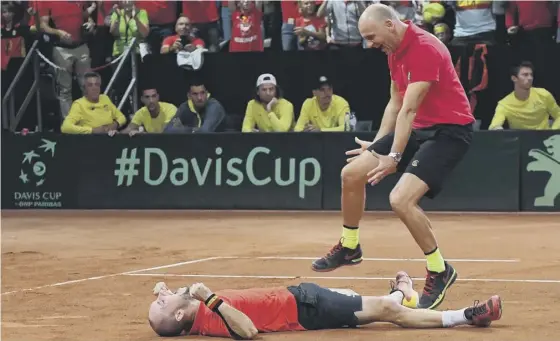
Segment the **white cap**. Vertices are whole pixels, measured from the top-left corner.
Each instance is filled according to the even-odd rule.
[[[276,78],[271,74],[263,74],[259,76],[257,82],[257,87],[264,84],[271,84],[276,86],[277,85]]]

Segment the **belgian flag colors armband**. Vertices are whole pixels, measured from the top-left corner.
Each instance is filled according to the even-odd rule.
[[[205,304],[208,308],[214,312],[216,312],[223,302],[223,300],[218,296],[214,294],[211,294],[205,302]]]

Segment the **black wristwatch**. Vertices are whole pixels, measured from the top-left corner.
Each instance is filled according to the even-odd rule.
[[[402,153],[394,152],[392,152],[388,154],[397,164],[401,161],[402,157]]]

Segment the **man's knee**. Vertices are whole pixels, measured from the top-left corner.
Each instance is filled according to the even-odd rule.
[[[410,197],[403,188],[399,187],[395,187],[391,192],[389,196],[389,201],[392,208],[394,212],[398,213],[402,213],[407,211],[411,207],[414,205]]]
[[[392,321],[397,318],[399,314],[402,309],[402,306],[398,304],[395,300],[387,297],[383,297],[380,302],[381,306],[382,318],[382,320],[387,320]]]
[[[341,174],[342,184],[348,186],[360,185],[361,186],[365,185],[367,178],[367,173],[376,167],[378,162],[376,158],[370,153],[364,153],[350,163],[347,164],[342,170]]]

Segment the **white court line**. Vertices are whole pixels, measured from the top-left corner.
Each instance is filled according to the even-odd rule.
[[[131,276],[175,277],[211,278],[224,278],[269,279],[315,279],[338,280],[394,280],[394,277],[338,277],[316,276],[293,276],[288,275],[284,276],[264,275],[225,275],[203,274],[177,274],[155,273],[136,273],[132,274],[125,274]],[[527,279],[466,279],[458,278],[457,281],[474,282],[497,282],[520,283],[560,283],[560,280]],[[425,278],[412,278],[418,281],[425,280]]]
[[[251,259],[274,260],[314,260],[318,257],[305,257],[295,256],[291,257],[279,256],[248,257],[241,256],[225,256],[219,258],[224,259]],[[453,262],[473,262],[496,263],[517,263],[522,261],[519,259],[450,259],[446,258],[446,261]],[[426,262],[425,258],[417,259],[419,258],[363,258],[364,261],[401,261],[422,262]]]
[[[124,275],[130,275],[138,273],[147,271],[163,269],[185,265],[197,263],[218,259],[221,257],[208,257],[210,258],[197,259],[189,261],[182,262],[171,264],[136,270],[118,273],[106,275],[97,276],[86,278],[62,282],[30,288],[1,293],[0,296],[2,296],[21,292],[32,291],[41,289],[51,287],[61,286],[71,284],[78,283],[86,281],[103,279],[113,277]]]

